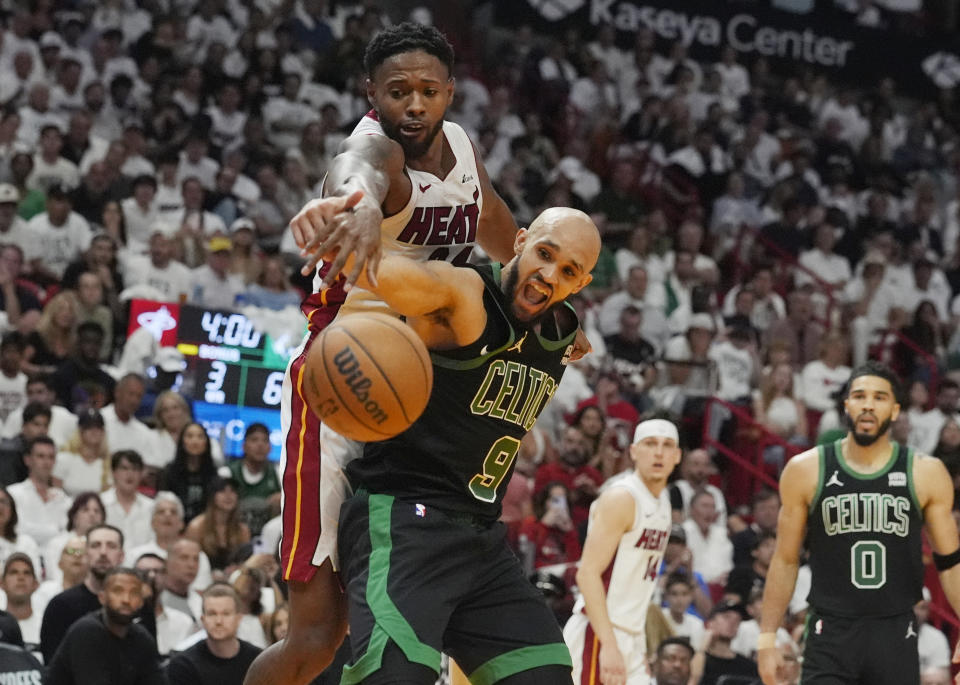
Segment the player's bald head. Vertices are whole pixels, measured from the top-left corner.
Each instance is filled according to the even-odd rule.
[[[544,210],[532,221],[528,229],[528,243],[548,234],[557,242],[576,252],[580,253],[585,271],[590,272],[595,265],[601,249],[601,240],[599,231],[591,218],[585,213],[579,210],[567,207],[552,207]]]

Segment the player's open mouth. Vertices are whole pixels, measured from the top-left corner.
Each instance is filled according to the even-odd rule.
[[[871,417],[860,417],[857,422],[859,426],[863,426],[868,428],[876,425],[876,420]]]
[[[400,129],[403,134],[410,136],[414,136],[419,134],[426,129],[426,126],[420,123],[410,123],[401,126]]]
[[[537,282],[532,281],[525,284],[523,291],[524,300],[533,305],[539,305],[547,301],[551,294],[550,289]]]

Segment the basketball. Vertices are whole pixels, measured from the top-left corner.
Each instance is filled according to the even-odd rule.
[[[312,411],[328,426],[345,437],[362,442],[384,440],[405,431],[424,412],[432,388],[433,372],[429,354],[424,344],[412,329],[400,320],[385,314],[351,314],[329,325],[310,346],[305,364],[303,380],[303,393]]]

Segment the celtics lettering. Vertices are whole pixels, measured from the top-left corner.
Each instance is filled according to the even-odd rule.
[[[833,535],[855,533],[881,533],[906,537],[910,531],[910,520],[911,502],[909,498],[885,493],[849,493],[825,497],[820,504],[826,535]]]
[[[501,419],[530,430],[535,422],[540,412],[553,395],[557,388],[557,381],[548,374],[540,370],[515,361],[496,360],[489,367],[485,378],[472,401],[470,407],[474,415],[488,415],[494,418]]]

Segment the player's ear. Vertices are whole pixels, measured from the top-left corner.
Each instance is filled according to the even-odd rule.
[[[375,85],[371,79],[367,78],[365,82],[366,93],[368,101],[372,107],[375,105],[375,93],[376,89]]]
[[[579,284],[572,290],[572,294],[580,292],[583,288],[587,286],[593,279],[592,274],[587,273],[583,275],[580,280]]]
[[[901,406],[898,402],[893,405],[890,421],[893,422],[897,420],[901,410]]]
[[[451,75],[448,80],[446,86],[447,90],[447,94],[448,100],[452,102],[455,92],[455,78]]]
[[[522,251],[525,244],[527,240],[529,229],[525,228],[520,228],[517,233],[515,238],[514,247],[514,251],[515,255],[519,255]]]

